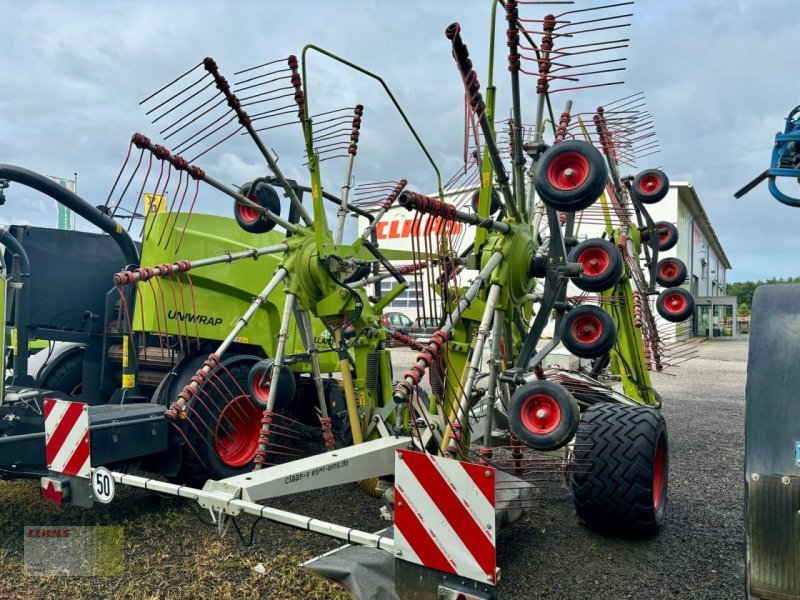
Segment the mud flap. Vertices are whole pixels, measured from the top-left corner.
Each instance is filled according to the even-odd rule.
[[[772,599],[800,598],[800,403],[797,398],[800,387],[800,370],[797,365],[800,354],[800,285],[768,285],[757,288],[753,301],[746,394],[745,439],[745,502],[747,586],[752,598]]]

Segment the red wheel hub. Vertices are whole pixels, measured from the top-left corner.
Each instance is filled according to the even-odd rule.
[[[670,237],[671,237],[669,228],[665,227],[661,227],[663,228],[659,228],[659,241],[663,243],[668,241]]]
[[[269,393],[271,385],[271,377],[268,373],[265,377],[263,373],[258,373],[251,387],[251,391],[256,398],[256,399],[265,404],[268,402]]]
[[[242,204],[238,204],[237,208],[240,218],[248,223],[257,221],[260,217],[259,211],[249,206]],[[250,200],[257,203],[257,201],[254,197],[250,197]]]
[[[670,262],[664,262],[659,268],[659,273],[661,277],[667,280],[673,280],[678,276],[679,272],[679,268],[677,264],[673,262],[669,261]]]
[[[667,311],[676,314],[681,312],[687,307],[687,302],[683,295],[676,293],[666,295],[663,305]]]
[[[556,400],[550,395],[543,393],[539,393],[526,398],[522,404],[521,409],[521,419],[522,423],[526,429],[535,434],[542,435],[552,432],[559,424],[561,420],[561,410]]]
[[[638,185],[641,192],[648,193],[652,193],[656,191],[660,187],[661,183],[661,178],[654,174],[648,174],[640,179]]]
[[[574,151],[570,151],[559,155],[553,159],[548,168],[547,175],[550,184],[557,189],[567,191],[573,190],[581,186],[588,179],[590,167],[587,159],[579,153]]]
[[[595,277],[601,275],[607,271],[611,261],[609,254],[603,248],[597,247],[592,247],[585,250],[579,254],[577,261],[583,265],[583,274],[590,277]]]
[[[653,502],[654,508],[658,509],[663,502],[664,491],[665,460],[666,456],[665,447],[663,441],[659,439],[656,450],[653,471]]]
[[[570,332],[574,340],[582,344],[591,344],[595,342],[601,337],[603,330],[603,325],[600,319],[594,315],[583,315],[575,319],[571,326]]]
[[[214,431],[214,445],[218,456],[226,465],[236,468],[243,467],[254,459],[258,448],[260,429],[260,411],[253,404],[248,396],[244,395],[235,398],[228,402],[218,415]]]

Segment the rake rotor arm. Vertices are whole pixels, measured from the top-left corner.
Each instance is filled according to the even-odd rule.
[[[190,383],[186,385],[178,395],[178,400],[171,405],[167,412],[167,416],[174,418],[181,414],[185,414],[186,404],[196,392],[200,385],[207,377],[219,362],[223,355],[250,321],[256,312],[286,277],[289,273],[285,268],[279,267],[273,276],[259,295],[254,298],[249,308],[239,319],[237,323],[217,348],[192,379]]]
[[[472,109],[478,118],[487,151],[495,172],[495,178],[498,182],[504,203],[511,215],[518,217],[520,213],[510,186],[509,178],[501,158],[492,126],[488,119],[486,112],[486,106],[480,92],[480,84],[469,57],[467,46],[463,42],[460,35],[460,27],[459,23],[453,23],[445,30],[446,37],[452,41],[452,50],[456,63],[465,85]]]
[[[424,195],[409,191],[404,191],[398,198],[398,204],[410,211],[414,210],[446,219],[472,225],[505,234],[511,232],[511,226],[507,223],[502,222],[489,218],[484,218],[476,214],[459,211],[452,205]]]
[[[132,284],[141,281],[146,281],[154,277],[165,277],[177,273],[212,265],[224,263],[230,263],[247,258],[255,260],[261,256],[285,252],[289,249],[288,244],[279,244],[260,248],[252,248],[238,252],[191,261],[187,260],[181,260],[168,264],[158,265],[152,268],[139,268],[114,274],[114,283],[119,286]]]
[[[240,123],[246,130],[265,159],[268,165],[306,225],[312,225],[312,220],[289,183],[278,166],[270,151],[266,148],[258,134],[253,127],[250,118],[242,108],[239,100],[232,92],[228,83],[221,75],[214,60],[207,57],[203,62],[204,67],[214,78],[218,88],[225,97],[229,106],[234,110]]]
[[[380,220],[392,206],[397,198],[403,191],[407,183],[407,179],[401,179],[391,193],[387,197],[377,212],[372,217],[372,221],[370,225],[364,229],[361,235],[361,243],[367,242],[375,231],[377,225]]]
[[[178,171],[186,171],[193,179],[201,180],[240,203],[259,212],[266,219],[274,222],[293,234],[298,230],[296,225],[284,219],[239,193],[232,190],[227,186],[209,176],[200,168],[190,164],[180,156],[174,155],[162,146],[152,144],[149,138],[136,132],[131,139],[137,147],[147,150],[160,160],[167,161]]]

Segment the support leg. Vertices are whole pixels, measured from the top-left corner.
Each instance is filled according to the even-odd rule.
[[[284,361],[285,348],[288,337],[289,324],[296,298],[293,294],[287,294],[277,340],[277,344],[272,373],[272,381],[277,383]],[[260,470],[264,464],[269,444],[270,430],[278,386],[271,384],[269,392],[267,404],[262,420],[262,426],[259,441],[259,448],[256,454],[255,465],[255,470]]]

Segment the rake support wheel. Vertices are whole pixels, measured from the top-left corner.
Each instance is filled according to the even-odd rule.
[[[587,240],[577,245],[570,253],[568,258],[569,262],[577,262],[583,264],[583,270],[581,274],[572,280],[575,285],[583,291],[594,292],[601,292],[611,288],[619,281],[622,274],[624,265],[622,255],[616,246],[607,240],[597,238]]]
[[[678,232],[677,228],[673,223],[665,221],[659,221],[654,224],[658,232],[659,242],[659,250],[664,251],[671,249],[676,246],[678,239]]]
[[[535,381],[526,384],[517,389],[511,398],[509,406],[509,423],[512,431],[520,441],[534,450],[549,451],[562,447],[572,439],[577,431],[580,419],[580,410],[574,397],[561,385],[547,381]]]
[[[534,183],[537,192],[545,204],[559,211],[573,212],[582,210],[592,205],[604,191],[607,178],[607,167],[602,154],[590,143],[579,140],[567,140],[553,145],[542,155],[535,174]]]
[[[250,207],[235,201],[234,206],[234,216],[239,226],[247,232],[257,234],[269,232],[276,226],[275,222],[263,218],[261,213]],[[247,197],[260,206],[265,208],[276,215],[280,215],[280,200],[277,193],[273,187],[261,181]],[[252,185],[248,183],[242,186],[242,193],[247,195]]]
[[[687,290],[680,288],[668,288],[659,295],[656,302],[656,308],[660,316],[668,321],[677,323],[684,321],[693,315],[694,311],[695,303],[693,296]]]
[[[250,370],[248,376],[248,391],[252,398],[253,403],[262,410],[267,407],[267,402],[272,380],[273,359],[265,359],[256,363]],[[278,386],[274,410],[280,410],[288,406],[294,398],[297,387],[297,383],[291,370],[288,366],[282,365],[278,379]]]
[[[655,536],[664,521],[668,476],[668,441],[666,424],[661,413],[651,407],[603,403],[592,406],[583,413],[576,438],[575,459],[576,469],[572,476],[572,488],[575,506],[579,517],[592,528],[620,535],[643,538]]]
[[[684,283],[688,275],[688,271],[686,265],[680,259],[673,257],[669,257],[661,260],[657,263],[656,278],[658,284],[664,287],[676,287]]]
[[[582,358],[596,358],[607,354],[613,347],[616,341],[617,334],[616,325],[611,315],[598,306],[584,304],[571,309],[564,318],[561,325],[561,340],[566,349],[576,356]]]
[[[654,204],[662,200],[667,194],[669,190],[669,180],[667,176],[663,171],[656,169],[648,169],[639,173],[634,179],[631,186],[631,192],[635,199],[644,204]]]

